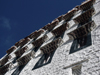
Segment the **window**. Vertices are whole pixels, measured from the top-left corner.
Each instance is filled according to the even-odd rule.
[[[75,52],[86,47],[90,46],[92,44],[91,41],[91,33],[92,29],[96,28],[95,27],[95,23],[92,21],[89,22],[84,25],[83,25],[75,30],[67,34],[73,37],[74,39],[74,40],[71,47],[70,52],[71,53]]]
[[[44,53],[37,63],[35,65],[33,69],[32,70],[36,69],[43,66],[48,64],[51,63],[52,58],[56,50],[62,41],[61,38],[58,38],[53,41],[40,48],[40,50]]]
[[[18,59],[16,59],[16,60],[18,64],[17,68],[16,69],[11,75],[19,75],[20,73],[24,68],[31,59],[30,56],[31,58],[31,53],[29,53],[24,56]]]
[[[79,23],[79,25],[77,29],[69,33],[68,34],[74,38],[74,40],[71,47],[70,53],[72,53],[84,48],[91,45],[91,32],[93,28],[94,30],[95,24],[92,20],[91,22],[92,19],[91,18],[94,13],[94,11],[95,11],[93,7],[91,8],[85,12],[83,13],[79,16],[74,19],[74,21]]]
[[[81,75],[81,65],[76,66],[72,67],[72,75]]]
[[[80,38],[75,39],[72,44],[70,52],[71,53],[75,52],[79,50],[87,47],[91,45],[92,44],[91,41],[91,34],[90,32],[87,36]]]
[[[82,74],[83,75],[82,73],[84,72],[82,72],[82,65],[83,65],[83,63],[87,62],[86,63],[88,62],[88,59],[85,59],[85,60],[80,60],[81,61],[73,62],[72,64],[66,66],[66,67],[63,68],[63,69],[68,69],[68,73],[69,73],[68,75],[81,75]],[[68,68],[69,68],[69,69]]]
[[[48,64],[51,63],[52,58],[55,52],[54,50],[53,52],[52,52],[49,54],[43,54],[39,60],[35,65],[32,70],[39,68]]]

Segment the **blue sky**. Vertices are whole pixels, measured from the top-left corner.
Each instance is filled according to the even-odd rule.
[[[23,38],[30,34],[32,32],[39,29],[56,18],[61,15],[65,14],[66,13],[70,10],[77,5],[79,5],[85,0],[0,0],[0,58],[6,54],[6,51],[18,41]]]

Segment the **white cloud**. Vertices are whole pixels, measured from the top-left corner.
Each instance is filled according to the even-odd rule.
[[[5,17],[1,17],[0,20],[0,26],[6,28],[10,30],[11,28],[10,21],[11,20]]]

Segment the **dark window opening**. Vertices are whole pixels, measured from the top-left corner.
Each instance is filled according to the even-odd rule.
[[[56,39],[44,46],[39,49],[44,53],[39,60],[35,65],[33,69],[32,70],[39,68],[50,63],[55,52],[59,45],[57,44],[60,44],[62,42],[61,38],[58,38]]]
[[[53,52],[52,52],[49,54],[43,54],[42,56],[36,64],[32,70],[34,70],[41,67],[46,65],[50,63],[51,63],[52,58],[55,52],[54,50]]]
[[[70,34],[72,34],[70,35],[74,37],[74,41],[73,42],[70,50],[70,54],[74,52],[78,51],[91,45],[92,44],[91,37],[91,33],[92,29],[90,29],[95,27],[95,25],[94,21],[88,21],[90,22],[83,24],[85,25],[80,25],[80,23],[77,29],[69,33]]]
[[[11,75],[19,75],[26,65],[27,64],[23,65],[22,65],[17,68]]]
[[[89,34],[85,36],[80,38],[75,39],[72,44],[70,51],[70,54],[80,50],[89,46],[92,44],[91,39],[91,33],[87,33]]]
[[[72,75],[81,75],[82,74],[81,69],[82,66],[80,65],[78,65],[72,68]]]

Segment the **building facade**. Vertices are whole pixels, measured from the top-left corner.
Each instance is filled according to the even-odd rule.
[[[17,43],[8,50],[6,55],[0,59],[0,75],[100,75],[100,51],[99,47],[100,43],[100,8],[99,10],[100,4],[100,0],[86,0],[80,5],[75,7],[67,13],[58,17],[50,23],[49,23],[42,28],[36,31],[31,33],[31,34],[17,42]]]

